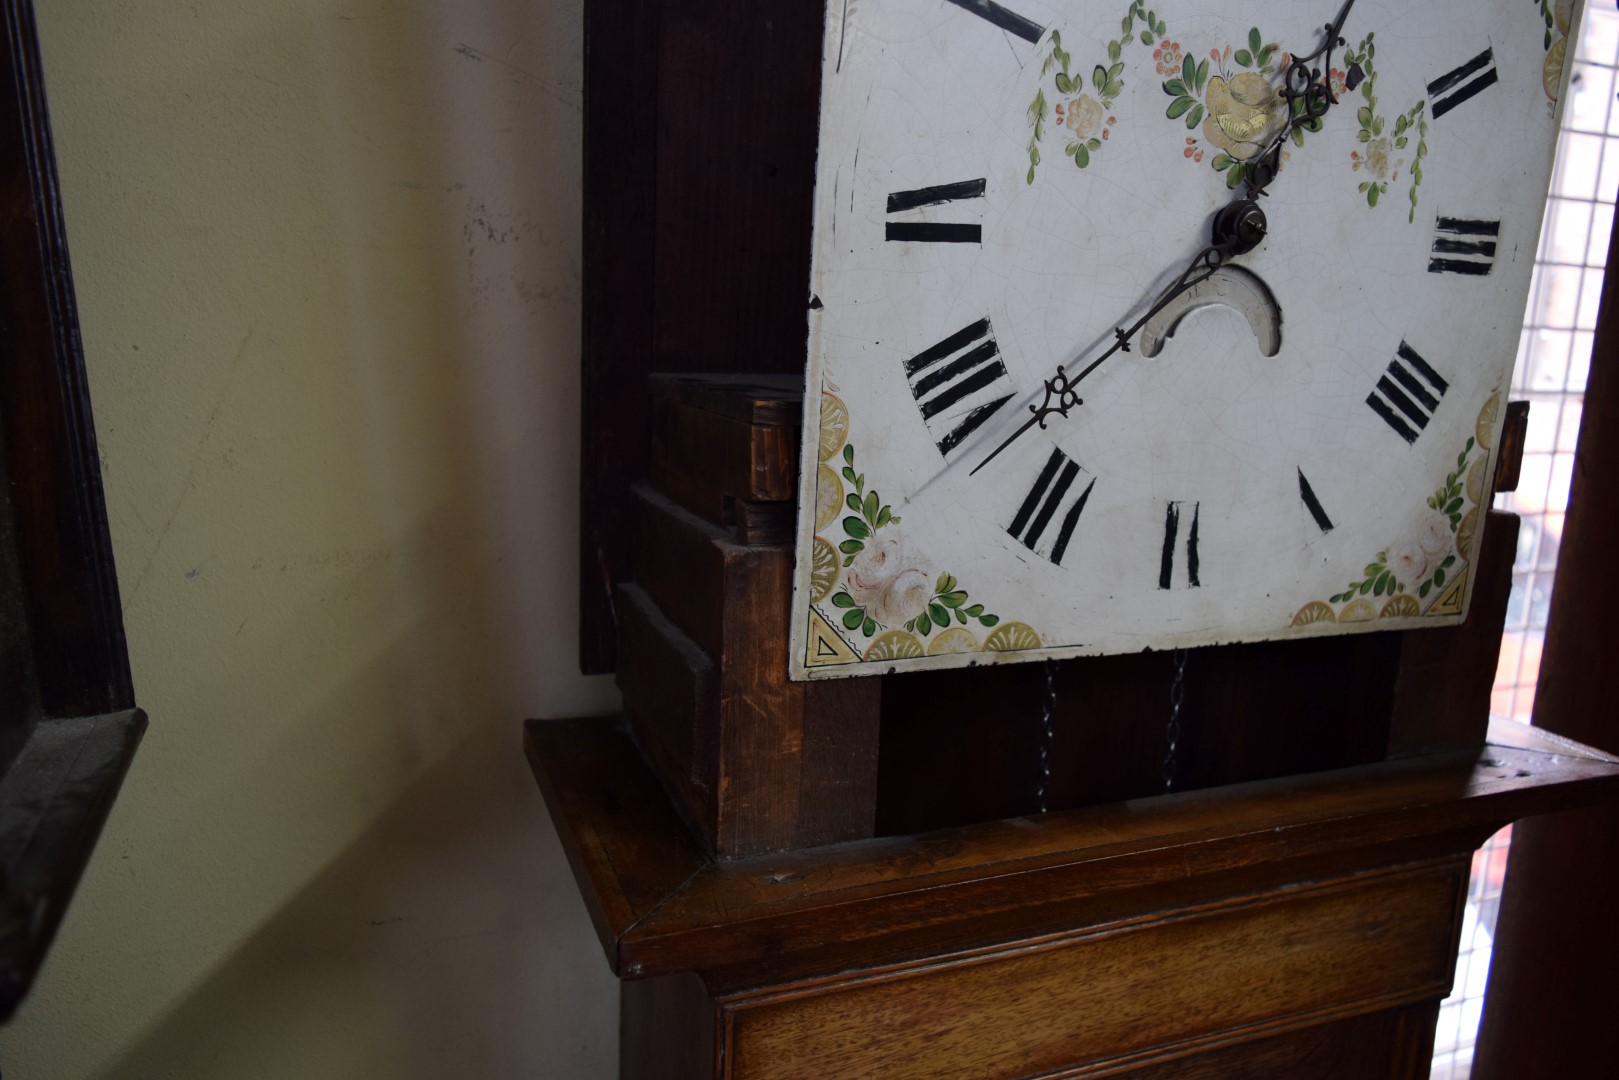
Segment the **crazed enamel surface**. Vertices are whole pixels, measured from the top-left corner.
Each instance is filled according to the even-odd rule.
[[[1325,74],[1340,104],[1287,140],[1284,167],[1263,198],[1269,237],[1233,264],[1258,277],[1279,310],[1279,349],[1251,303],[1188,303],[1155,357],[1138,342],[1078,383],[1083,404],[1030,430],[974,476],[972,471],[1040,405],[1059,364],[1073,376],[1135,320],[1208,242],[1209,218],[1239,195],[1252,162],[1289,124],[1289,104],[1278,92],[1290,53],[1314,53],[1341,4],[1284,2],[1120,4],[834,0],[828,5],[809,326],[809,402],[821,394],[821,426],[805,425],[792,674],[808,678],[1453,623],[1466,615],[1468,566],[1539,233],[1557,117],[1563,35],[1578,13],[1497,0],[1416,5],[1356,0]]]

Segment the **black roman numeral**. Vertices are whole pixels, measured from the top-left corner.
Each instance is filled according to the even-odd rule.
[[[1298,476],[1301,498],[1320,530],[1324,533],[1329,532],[1335,527],[1330,519],[1301,469],[1298,469]]]
[[[1167,590],[1173,587],[1177,545],[1184,503],[1180,502],[1168,502],[1159,578],[1159,589]],[[1187,588],[1200,588],[1199,565],[1199,521],[1200,503],[1193,503],[1191,517],[1186,536],[1186,570]]]
[[[1039,41],[1044,32],[1044,28],[1030,20],[1011,11],[992,0],[949,0],[954,4],[984,19],[993,25],[1033,44]]]
[[[1429,265],[1429,273],[1452,273],[1477,276],[1487,275],[1491,272],[1496,254],[1500,223],[1493,221],[1440,217],[1437,221],[1437,234],[1432,247],[1433,255]]]
[[[1488,48],[1476,57],[1445,75],[1429,83],[1427,88],[1431,104],[1431,114],[1435,121],[1498,81],[1498,77],[1492,48]]]
[[[1448,388],[1448,383],[1403,340],[1396,356],[1365,402],[1407,443],[1414,443],[1431,418]]]
[[[1010,376],[999,353],[988,318],[974,323],[904,362],[907,378],[923,419],[941,452],[946,458],[1014,397]]]
[[[1075,491],[1082,469],[1059,450],[1055,449],[1019,509],[1008,530],[1011,535],[1033,551],[1060,567],[1095,483],[1094,477],[1082,490]],[[1049,549],[1043,549],[1043,540],[1054,521],[1059,523]]]
[[[985,197],[986,179],[977,179],[894,193],[888,196],[887,211],[890,215],[945,203]],[[917,222],[890,222],[886,223],[886,240],[891,241],[911,241],[945,243],[982,243],[982,226],[978,224],[963,224],[925,221]]]

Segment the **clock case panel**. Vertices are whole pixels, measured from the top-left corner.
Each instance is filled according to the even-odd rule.
[[[652,426],[650,378],[654,373],[803,374],[822,34],[821,6],[661,0],[590,0],[586,7],[586,63],[580,666],[587,672],[618,671],[613,591],[630,580],[635,536],[632,486],[648,476]],[[1483,741],[1515,526],[1504,514],[1487,531],[1473,616],[1462,627],[1194,650],[1187,664],[1176,790],[1349,766],[1434,750],[1475,748]],[[876,817],[879,833],[905,832],[1036,811],[1046,666],[1036,664],[883,677]],[[1173,663],[1166,653],[1059,662],[1048,807],[1053,810],[1162,792]],[[788,597],[782,596],[779,634],[788,634]]]

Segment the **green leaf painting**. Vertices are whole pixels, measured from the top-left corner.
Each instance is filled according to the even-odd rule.
[[[1249,177],[1254,159],[1272,142],[1270,137],[1291,126],[1291,142],[1299,148],[1325,125],[1320,117],[1290,126],[1305,114],[1303,97],[1289,101],[1280,92],[1279,75],[1289,55],[1254,26],[1241,41],[1209,50],[1207,56],[1168,38],[1168,25],[1141,0],[1132,0],[1119,24],[1120,35],[1106,43],[1105,61],[1076,69],[1057,29],[1049,33],[1041,66],[1041,83],[1027,110],[1027,183],[1032,185],[1045,158],[1041,150],[1049,136],[1060,136],[1063,152],[1079,169],[1089,169],[1113,135],[1118,119],[1112,110],[1135,63],[1126,54],[1133,43],[1152,50],[1151,58],[1169,100],[1164,115],[1187,129],[1182,156],[1199,165],[1206,160],[1233,191]],[[1391,118],[1380,110],[1375,34],[1370,33],[1343,54],[1344,69],[1332,68],[1321,76],[1336,102],[1352,107],[1358,128],[1349,163],[1359,193],[1370,209],[1381,205],[1393,187],[1405,181],[1408,221],[1415,223],[1428,148],[1429,120],[1424,99]],[[1359,101],[1351,103],[1348,70],[1360,68]],[[1545,14],[1548,50],[1560,28],[1554,14]],[[1544,12],[1552,0],[1536,0]]]
[[[1212,168],[1223,175],[1228,189],[1236,189],[1250,173],[1250,161],[1267,148],[1286,123],[1288,106],[1273,82],[1282,55],[1279,44],[1266,41],[1257,27],[1251,27],[1242,45],[1211,49],[1207,57],[1183,54],[1179,43],[1167,43],[1165,48],[1175,50],[1168,63],[1160,62],[1159,73],[1166,76],[1161,89],[1171,100],[1164,112],[1167,119],[1180,121],[1191,134],[1186,138],[1182,156],[1198,165],[1207,157]]]
[[[1355,110],[1359,128],[1356,138],[1361,147],[1351,151],[1351,170],[1363,177],[1356,187],[1371,208],[1377,207],[1392,185],[1399,183],[1401,170],[1408,167],[1410,178],[1408,193],[1408,221],[1414,223],[1423,175],[1422,161],[1427,155],[1428,122],[1425,99],[1417,102],[1404,112],[1396,116],[1391,131],[1379,106],[1375,34],[1369,33],[1358,45],[1346,51],[1345,64],[1359,66],[1364,76],[1358,88],[1363,102]],[[1338,73],[1334,72],[1333,91],[1341,99]]]
[[[1475,542],[1480,502],[1488,502],[1488,485],[1483,473],[1489,457],[1476,437],[1468,437],[1455,459],[1454,468],[1448,471],[1426,502],[1427,508],[1397,541],[1375,555],[1358,576],[1324,600],[1314,600],[1298,610],[1293,619],[1294,626],[1320,622],[1351,622],[1383,617],[1413,617],[1431,613],[1429,609],[1465,567]],[[1491,428],[1499,405],[1499,396],[1492,394],[1481,410],[1476,426],[1480,439]],[[1459,606],[1442,609],[1445,614],[1459,613]]]
[[[838,428],[829,443],[823,427],[824,453],[842,463],[839,475],[848,488],[838,487],[832,494],[841,497],[842,515],[831,515],[826,527],[837,529],[843,538],[835,544],[841,559],[829,558],[822,580],[825,588],[813,594],[831,605],[828,620],[869,643],[867,659],[891,660],[925,654],[928,650],[971,651],[994,647],[994,641],[980,639],[972,630],[993,630],[1002,620],[973,597],[950,572],[927,576],[904,554],[904,546],[893,534],[903,521],[874,486],[868,487],[853,440],[834,450],[847,433]],[[827,415],[843,414],[841,401]],[[830,549],[833,538],[816,538]]]
[[[1125,88],[1126,48],[1138,41],[1143,46],[1150,46],[1167,32],[1167,25],[1146,7],[1146,0],[1132,0],[1120,24],[1120,35],[1106,43],[1106,63],[1095,63],[1087,72],[1084,68],[1074,69],[1072,55],[1063,48],[1060,31],[1051,31],[1041,66],[1041,84],[1026,113],[1030,136],[1026,147],[1029,161],[1026,182],[1032,186],[1043,159],[1041,146],[1048,134],[1048,125],[1055,127],[1063,141],[1063,152],[1079,169],[1086,169],[1111,136],[1118,118],[1110,113],[1116,100]],[[1048,85],[1058,97],[1049,100],[1046,93]]]

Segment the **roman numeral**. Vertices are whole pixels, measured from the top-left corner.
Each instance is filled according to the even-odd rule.
[[[1173,588],[1177,546],[1183,514],[1184,502],[1168,502],[1159,578],[1159,589],[1167,590]],[[1186,574],[1187,588],[1200,588],[1199,567],[1199,521],[1200,503],[1193,503],[1189,525],[1186,532]]]
[[[1449,385],[1403,340],[1397,355],[1366,400],[1368,406],[1408,443],[1414,443],[1437,409]]]
[[[1335,527],[1330,519],[1301,469],[1298,469],[1298,476],[1301,498],[1320,530],[1324,533],[1329,532]]]
[[[906,375],[924,421],[942,454],[947,457],[1014,397],[1010,376],[999,353],[988,318],[974,323],[904,362]]]
[[[1496,253],[1500,222],[1492,221],[1440,217],[1437,221],[1437,234],[1432,246],[1433,256],[1429,265],[1429,273],[1451,273],[1479,276],[1487,275],[1491,272]]]
[[[1030,20],[1011,11],[992,0],[949,0],[955,5],[1032,44],[1038,43],[1044,32],[1044,28]]]
[[[1429,83],[1427,88],[1431,104],[1431,114],[1435,121],[1498,81],[1492,47],[1488,48],[1476,57],[1447,74]]]
[[[1094,477],[1082,490],[1076,490],[1082,469],[1059,450],[1054,450],[1019,509],[1008,530],[1011,535],[1033,551],[1060,567],[1095,483]],[[1053,523],[1056,530],[1049,548],[1043,550],[1043,541]]]
[[[894,193],[888,196],[887,211],[890,215],[951,202],[984,197],[986,189],[986,179],[977,179]],[[945,243],[982,243],[982,226],[978,224],[964,224],[927,221],[913,222],[890,222],[886,223],[886,240],[891,241],[911,241]]]

